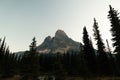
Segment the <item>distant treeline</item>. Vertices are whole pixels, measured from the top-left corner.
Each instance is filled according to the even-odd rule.
[[[55,76],[57,80],[65,80],[63,79],[67,76],[77,76],[86,77],[105,76],[120,76],[120,24],[119,13],[110,6],[109,5],[110,8],[108,18],[110,20],[111,24],[111,32],[113,39],[112,37],[113,42],[114,52],[111,52],[108,41],[106,39],[107,45],[107,51],[102,40],[102,38],[100,34],[98,23],[94,17],[93,30],[93,36],[96,42],[97,49],[98,50],[94,49],[93,44],[91,38],[88,33],[86,27],[83,28],[83,44],[80,44],[80,51],[70,51],[62,54],[60,53],[39,54],[37,51],[36,41],[35,36],[32,41],[32,42],[29,47],[30,48],[28,52],[27,50],[22,56],[18,56],[14,54],[9,51],[9,47],[7,47],[5,42],[5,38],[2,40],[0,40],[0,77],[7,77],[12,76],[17,74],[25,77],[29,76],[36,77],[40,75],[53,75]]]

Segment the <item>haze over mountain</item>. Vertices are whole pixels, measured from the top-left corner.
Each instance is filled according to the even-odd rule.
[[[49,36],[45,38],[45,39],[42,44],[37,47],[38,52],[41,53],[47,53],[52,52],[50,53],[55,53],[59,52],[62,53],[66,52],[70,50],[76,51],[80,51],[79,50],[80,43],[75,41],[68,37],[66,33],[62,30],[57,30],[54,37]]]

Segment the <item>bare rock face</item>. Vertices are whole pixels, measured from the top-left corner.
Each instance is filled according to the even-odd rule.
[[[62,53],[64,53],[70,50],[76,51],[80,51],[79,50],[80,43],[77,42],[72,40],[73,39],[69,38],[65,32],[61,30],[57,30],[54,37],[49,36],[45,38],[45,39],[42,44],[37,47],[38,52],[41,53],[59,53],[57,52]]]
[[[55,38],[62,39],[67,39],[68,37],[65,32],[61,30],[57,30],[55,34]]]

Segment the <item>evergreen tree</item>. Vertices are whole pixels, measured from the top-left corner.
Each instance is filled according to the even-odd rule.
[[[32,40],[32,42],[29,47],[30,47],[30,50],[31,54],[35,54],[37,50],[36,43],[36,39],[35,36]]]
[[[98,65],[98,72],[101,74],[99,75],[104,75],[108,74],[109,70],[108,69],[108,57],[105,51],[105,47],[103,41],[102,43],[102,39],[98,28],[98,23],[97,23],[95,18],[94,17],[94,22],[93,26],[94,36],[96,38],[94,38],[97,42],[96,46],[97,44],[97,59],[98,63],[97,61]]]
[[[84,55],[84,58],[87,64],[88,68],[91,73],[95,73],[96,69],[95,70],[96,66],[96,57],[93,46],[92,45],[92,41],[89,40],[89,36],[87,31],[85,26],[83,29],[83,39],[84,47],[83,51]]]
[[[111,32],[113,37],[112,40],[114,41],[113,46],[114,48],[115,46],[115,48],[114,52],[118,54],[120,54],[120,20],[118,15],[120,14],[116,11],[118,10],[113,10],[115,9],[110,6],[112,5],[109,6],[110,8],[108,17],[111,23]]]
[[[97,47],[98,51],[97,49],[98,55],[100,55],[100,53],[104,53],[105,51],[105,47],[103,41],[102,43],[102,39],[100,33],[98,29],[98,23],[97,23],[95,18],[94,17],[94,22],[93,26],[94,36],[96,38],[93,38],[97,41],[97,45],[96,43]]]
[[[6,49],[5,38],[3,39],[3,42],[2,39],[0,39],[0,75],[2,75],[3,76],[5,74],[6,71],[5,70],[6,65],[5,65],[8,60],[8,57],[7,58],[5,54],[6,54],[5,52],[7,51],[5,49]],[[8,55],[7,56],[8,56]]]
[[[118,68],[119,66],[119,70],[117,67],[118,71],[117,69],[119,76],[120,74],[120,22],[119,15],[118,11],[113,8],[112,7],[110,4],[109,8],[110,8],[108,17],[111,23],[111,30],[110,30],[113,37],[112,39],[113,41],[113,46],[115,49],[114,48],[114,53],[117,53],[116,58],[117,58],[117,62],[116,60],[117,64]]]
[[[30,50],[25,52],[21,60],[21,64],[22,66],[21,67],[22,75],[25,75],[26,78],[30,78],[29,77],[32,79],[37,76],[38,76],[39,72],[39,60],[36,47],[36,42],[35,37],[34,37],[31,44],[30,45]]]
[[[35,37],[34,37],[30,46],[30,50],[28,55],[30,64],[29,68],[30,67],[31,67],[31,71],[30,69],[32,75],[36,75],[34,76],[38,75],[39,71],[39,57],[37,51],[36,41]]]
[[[5,38],[2,40],[4,41],[0,40],[3,42],[0,42],[0,74],[2,77],[6,77],[11,76],[17,73],[17,72],[16,68],[15,68],[17,64],[16,61],[17,61],[14,55],[10,53],[9,48],[10,47],[6,47]]]

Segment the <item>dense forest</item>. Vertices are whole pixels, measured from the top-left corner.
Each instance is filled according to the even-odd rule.
[[[80,44],[80,51],[69,51],[63,54],[59,53],[53,54],[52,53],[46,54],[40,54],[37,52],[37,48],[35,36],[32,40],[32,42],[29,47],[29,51],[26,51],[23,55],[19,56],[15,55],[15,54],[10,52],[9,47],[7,47],[5,40],[5,38],[0,40],[0,77],[9,77],[17,74],[22,76],[25,77],[21,80],[28,80],[24,78],[26,78],[30,76],[34,78],[40,75],[46,75],[44,74],[53,75],[56,77],[56,80],[64,80],[66,76],[74,76],[87,77],[106,76],[113,76],[117,77],[120,76],[120,22],[119,15],[118,11],[113,8],[110,5],[109,7],[110,9],[108,13],[108,18],[110,21],[111,25],[111,29],[110,31],[112,35],[112,39],[113,43],[114,51],[112,52],[109,46],[108,40],[106,40],[108,50],[106,50],[102,37],[99,30],[99,26],[98,23],[94,17],[93,30],[93,36],[96,43],[97,49],[94,48],[93,45],[91,38],[88,33],[86,27],[83,28],[83,44]]]

